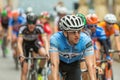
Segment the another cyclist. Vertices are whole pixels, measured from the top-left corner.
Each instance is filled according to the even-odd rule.
[[[48,49],[50,49],[46,47],[48,47],[48,44],[46,36],[44,33],[44,32],[41,26],[40,25],[36,25],[37,16],[33,13],[29,13],[27,16],[27,25],[21,27],[19,31],[18,43],[19,57],[20,61],[22,64],[21,80],[27,80],[28,65],[28,61],[26,61],[28,60],[24,61],[25,57],[29,57],[29,52],[32,47],[34,53],[37,53],[42,56],[47,56],[48,54]],[[41,35],[43,40],[45,44],[45,48],[43,48],[40,44],[39,40],[38,39],[38,35]]]
[[[91,31],[90,35],[91,33],[91,37],[95,45],[95,47],[96,49],[94,50],[99,50],[96,52],[101,52],[100,51],[102,45],[105,52],[106,56],[106,59],[111,60],[111,58],[108,51],[109,49],[109,47],[106,40],[107,40],[107,39],[104,29],[99,26],[97,26],[98,20],[99,22],[97,15],[95,14],[88,14],[86,18],[87,22],[87,28]],[[100,45],[96,47],[96,43],[99,43]],[[95,57],[100,58],[98,56]],[[98,53],[96,53],[96,54],[97,54]],[[101,53],[99,53],[99,54],[100,54]]]
[[[59,20],[64,16],[67,14],[67,8],[64,6],[59,6],[57,9],[56,7],[57,15],[54,20],[54,33],[59,31],[60,30],[58,26]]]
[[[106,14],[104,18],[104,21],[97,24],[100,26],[104,29],[107,37],[107,44],[108,44],[110,49],[111,49],[111,45],[110,36],[114,34],[115,38],[113,39],[115,39],[115,43],[118,50],[120,50],[120,35],[118,34],[120,34],[119,30],[119,26],[117,24],[117,19],[115,15],[113,14]],[[119,54],[120,56],[120,53]]]
[[[7,41],[6,36],[7,38],[7,32],[8,28],[9,18],[7,12],[7,10],[3,9],[1,13],[1,21],[0,21],[3,31],[2,29],[1,34],[3,34],[2,39],[2,48],[3,56],[6,57],[6,55],[5,55],[7,52]]]
[[[50,14],[46,11],[42,11],[44,12],[41,12],[39,19],[38,24],[41,24],[45,33],[47,34],[47,36],[48,42],[52,33],[52,31],[49,20],[50,18]]]
[[[18,65],[17,56],[17,43],[18,31],[21,26],[21,25],[25,24],[25,22],[24,18],[20,17],[19,12],[18,10],[13,10],[12,12],[12,16],[9,21],[8,28],[8,34],[7,39],[8,41],[12,41],[12,47],[14,51],[13,52],[13,57],[15,62],[16,68],[17,69],[19,69]]]
[[[87,64],[90,77],[91,80],[96,80],[95,76],[94,59],[94,51],[90,37],[85,34],[81,31],[84,26],[84,24],[81,18],[78,17],[73,15],[66,15],[60,19],[59,26],[62,31],[60,31],[52,35],[50,41],[50,52],[51,70],[49,77],[49,80],[60,80],[60,78],[59,71],[64,80],[81,80],[80,75],[81,75],[80,68],[80,60],[84,55],[86,63]]]

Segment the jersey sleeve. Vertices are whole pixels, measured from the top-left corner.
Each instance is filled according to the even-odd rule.
[[[37,25],[36,27],[39,31],[39,34],[44,34],[44,31],[41,25]]]
[[[50,53],[54,52],[58,52],[58,44],[57,40],[53,35],[50,39],[50,47],[49,51]]]
[[[94,55],[92,54],[94,54],[94,50],[91,38],[88,36],[86,36],[83,43],[85,44],[84,47],[84,56]]]
[[[23,32],[25,28],[25,26],[23,26],[19,29],[19,33],[18,36],[23,36]]]

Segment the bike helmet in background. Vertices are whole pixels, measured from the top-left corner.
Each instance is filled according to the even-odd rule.
[[[2,9],[1,16],[3,16],[4,17],[8,15],[7,12],[8,11],[4,9],[3,11]]]
[[[27,17],[26,20],[27,18],[27,23],[30,24],[36,24],[37,19],[37,15],[36,15],[33,13],[29,13],[28,15],[27,13]]]
[[[113,14],[106,14],[104,18],[104,20],[108,23],[116,23],[117,21],[117,19],[115,15]]]
[[[92,13],[94,14],[89,14],[86,16],[86,20],[88,25],[91,24],[89,25],[93,24],[97,24],[99,21],[99,20],[96,14]]]
[[[25,12],[27,14],[32,13],[30,12],[34,12],[33,11],[32,7],[28,7]]]
[[[12,17],[15,18],[20,16],[18,15],[20,15],[18,10],[13,10],[12,13]]]
[[[67,14],[67,8],[63,6],[64,7],[57,7],[57,10],[56,8],[57,13],[62,14]]]
[[[84,23],[85,26],[86,24],[86,18],[83,14],[79,13],[77,13],[76,16],[82,18],[82,19]]]
[[[76,30],[80,30],[84,27],[84,23],[82,19],[83,18],[80,18],[74,15],[67,15],[65,16],[60,19],[59,26],[60,30],[67,31],[71,30],[72,31]]]
[[[50,14],[46,11],[42,12],[41,11],[40,18],[50,18]]]

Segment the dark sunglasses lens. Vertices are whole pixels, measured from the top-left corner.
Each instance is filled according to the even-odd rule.
[[[98,26],[96,25],[87,25],[88,28],[92,28]]]
[[[115,23],[108,23],[109,25],[113,25]]]
[[[28,22],[28,24],[37,24],[34,22]]]

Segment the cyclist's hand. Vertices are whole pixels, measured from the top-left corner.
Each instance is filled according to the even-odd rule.
[[[25,57],[23,56],[19,56],[20,63],[22,63],[24,61]]]
[[[50,58],[49,53],[48,53],[44,56],[47,57],[47,60],[51,59]]]

